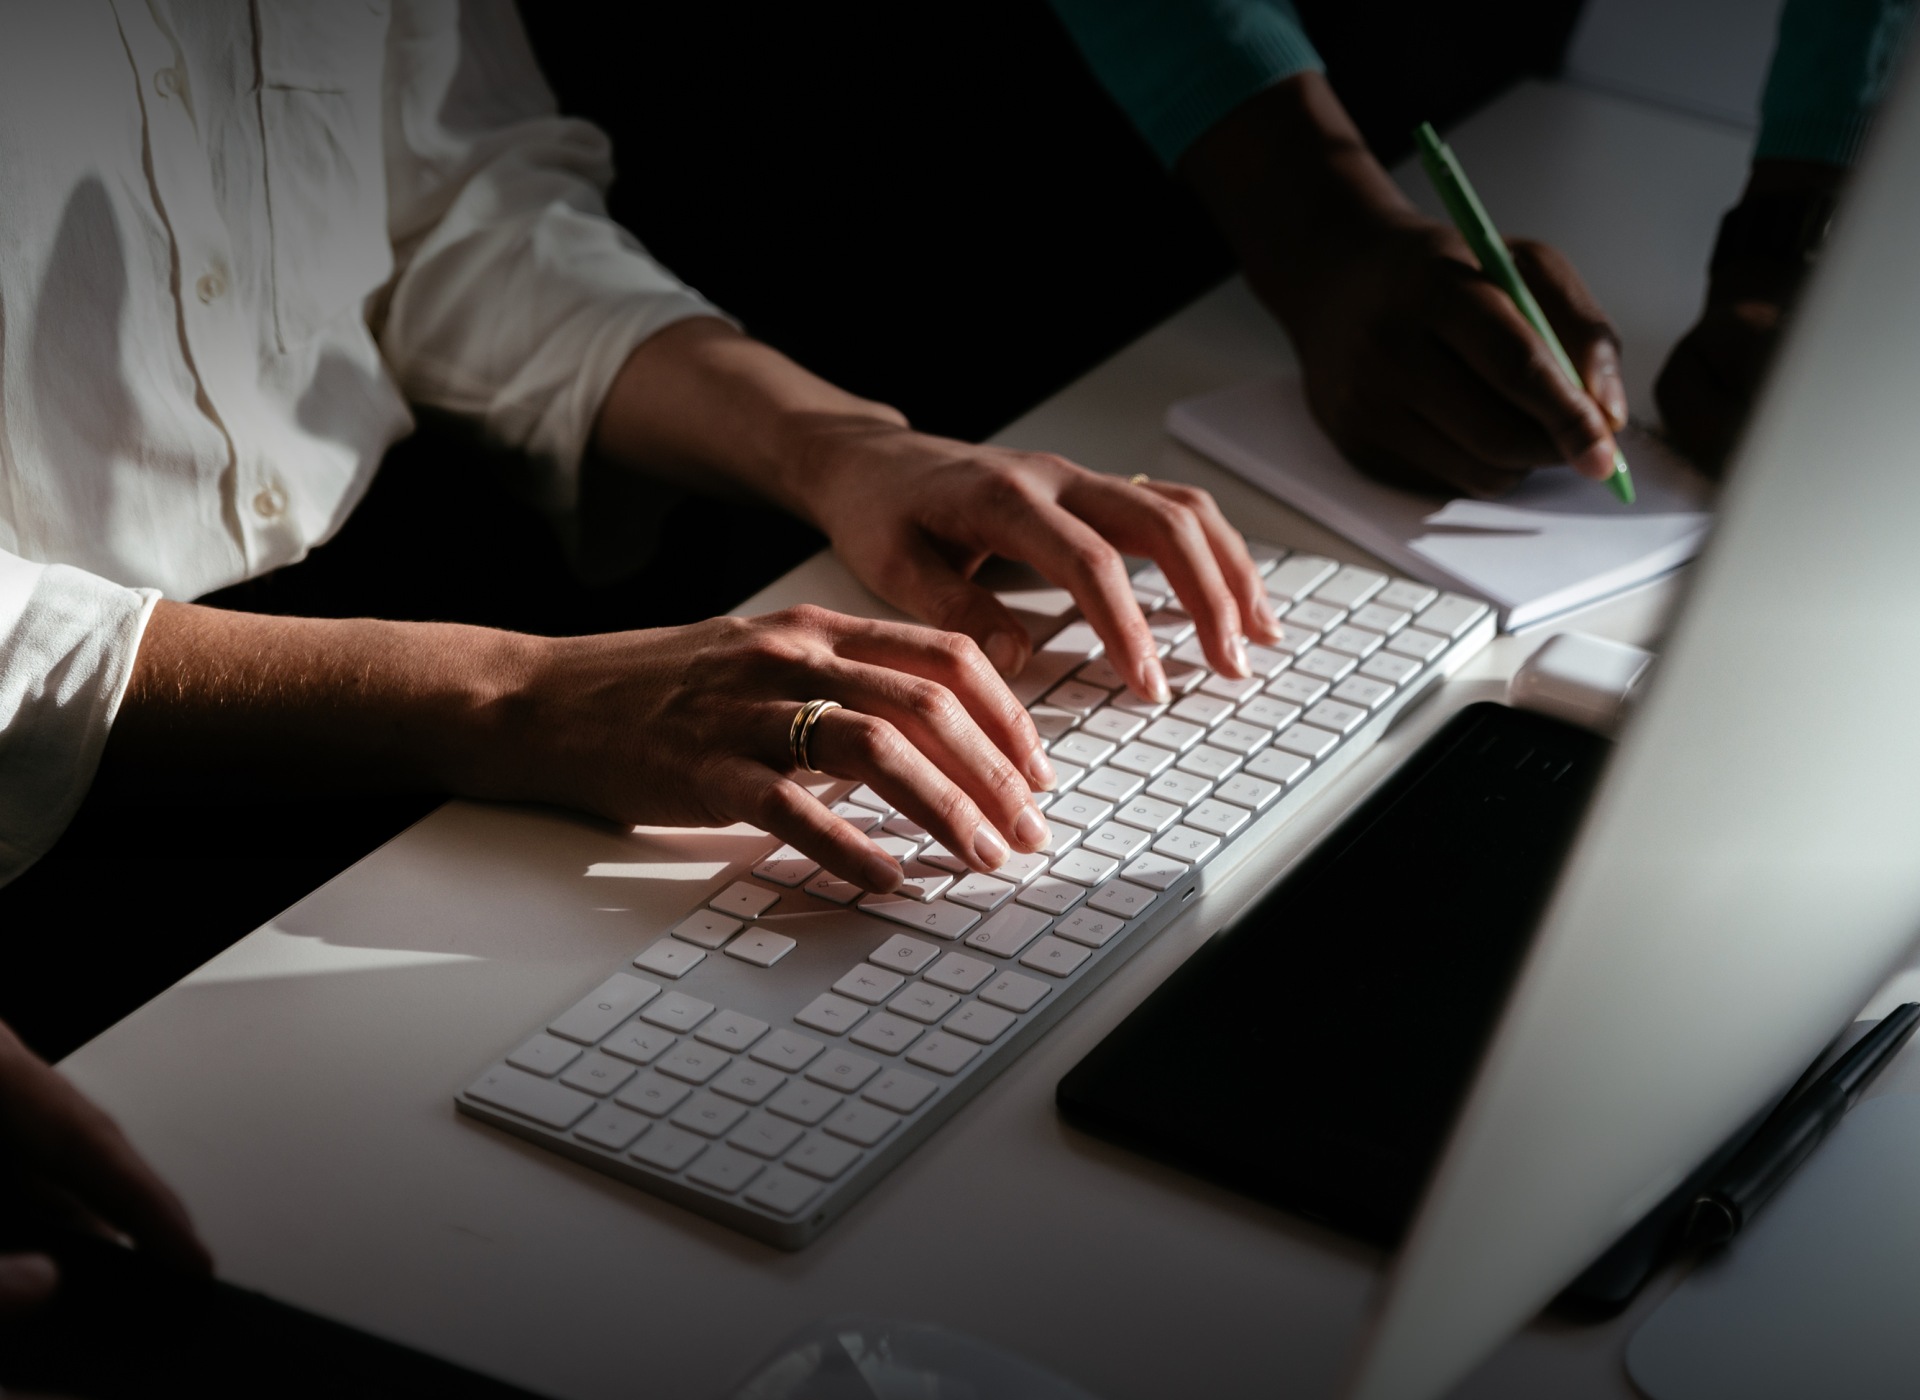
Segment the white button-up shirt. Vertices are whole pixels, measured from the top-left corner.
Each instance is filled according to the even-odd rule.
[[[567,508],[599,402],[632,347],[673,320],[714,312],[605,217],[602,196],[611,174],[608,144],[593,127],[559,117],[508,0],[23,0],[0,9],[0,883],[50,846],[88,786],[155,598],[188,599],[297,560],[338,528],[361,496],[386,448],[410,429],[409,400],[468,415],[545,467],[546,505]]]

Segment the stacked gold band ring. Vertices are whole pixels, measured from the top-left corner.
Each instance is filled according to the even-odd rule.
[[[1136,486],[1142,486],[1147,485],[1150,479],[1148,475],[1144,473],[1137,473],[1128,478],[1129,484]]]
[[[813,765],[810,754],[810,739],[813,728],[821,716],[830,711],[842,708],[839,702],[825,699],[816,699],[805,703],[797,710],[790,726],[789,741],[793,766],[810,773],[818,773],[822,771]]]

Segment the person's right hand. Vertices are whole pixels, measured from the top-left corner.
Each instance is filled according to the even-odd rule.
[[[105,1233],[122,1235],[137,1246],[194,1273],[210,1273],[211,1261],[180,1201],[136,1153],[114,1122],[0,1024],[0,1161],[11,1167],[12,1187],[36,1198],[23,1205]],[[58,1286],[54,1262],[42,1253],[0,1254],[0,1317],[26,1311],[46,1301]]]
[[[977,872],[997,869],[1011,850],[1037,851],[1050,834],[1031,791],[1051,786],[1055,776],[1031,721],[974,642],[959,634],[800,607],[762,617],[716,619],[685,627],[562,639],[518,638],[524,659],[497,732],[476,750],[481,766],[457,790],[581,806],[623,823],[710,826],[745,821],[779,837],[849,881],[881,893],[899,885],[901,868],[873,841],[811,794],[792,767],[788,732],[797,709],[809,699],[828,698],[844,706],[819,718],[808,746],[815,766],[827,774],[866,783]]]

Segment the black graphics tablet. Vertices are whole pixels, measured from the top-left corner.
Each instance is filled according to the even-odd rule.
[[[1482,702],[1455,716],[1282,879],[1193,957],[1061,1081],[1058,1105],[1071,1123],[1164,1162],[1386,1248],[1406,1231],[1612,745],[1596,735],[1541,716]]]

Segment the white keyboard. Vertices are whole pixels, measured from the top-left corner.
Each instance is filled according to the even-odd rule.
[[[1254,679],[1233,681],[1210,672],[1164,576],[1152,567],[1133,576],[1175,695],[1166,706],[1131,698],[1062,592],[1010,596],[1043,640],[1013,689],[1029,707],[1061,780],[1041,801],[1053,829],[1047,852],[1013,856],[994,877],[975,874],[867,788],[846,792],[835,808],[904,861],[907,884],[888,897],[864,895],[788,846],[720,877],[703,907],[646,941],[629,963],[557,1015],[456,1095],[459,1109],[782,1248],[804,1246],[1163,925],[1209,870],[1246,858],[1385,728],[1393,714],[1486,645],[1496,621],[1484,603],[1361,567],[1255,546],[1285,630],[1277,647],[1248,647]]]

